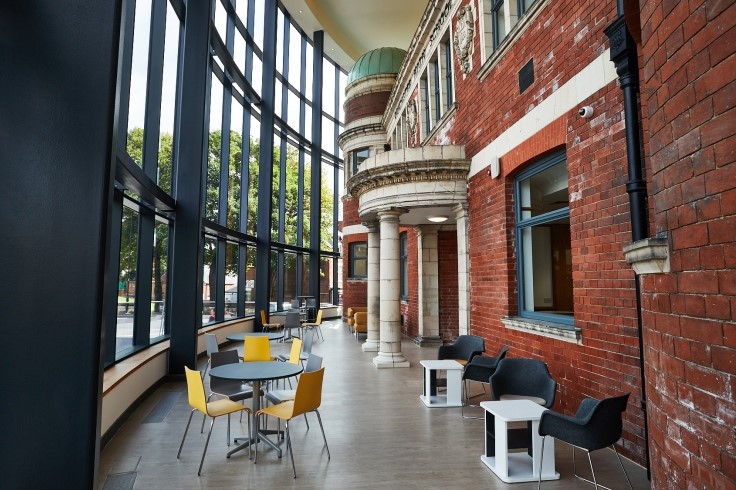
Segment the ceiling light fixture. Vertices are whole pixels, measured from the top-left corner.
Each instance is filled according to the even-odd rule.
[[[437,216],[428,216],[427,219],[432,222],[437,223],[439,223],[444,222],[448,220],[448,216],[439,215]]]

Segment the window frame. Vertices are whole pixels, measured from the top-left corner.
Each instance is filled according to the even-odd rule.
[[[567,165],[566,155],[563,150],[552,155],[542,158],[517,175],[514,180],[514,188],[515,248],[517,260],[518,317],[558,324],[565,328],[575,328],[574,311],[572,315],[536,311],[525,309],[525,295],[527,287],[524,281],[525,271],[524,265],[523,231],[529,229],[566,218],[569,220],[570,215],[569,198],[569,183],[568,187],[568,207],[560,208],[525,219],[521,215],[521,188],[520,183],[558,164]],[[574,294],[574,287],[570,294]]]
[[[349,244],[348,249],[348,279],[367,279],[368,251],[368,246],[367,241],[354,241]],[[365,265],[366,275],[355,274],[355,265],[358,260],[365,261]],[[366,252],[364,256],[357,255],[355,249],[360,245],[366,246],[364,247]]]
[[[355,149],[350,152],[351,167],[352,171],[352,175],[356,175],[359,170],[359,165],[366,159],[370,157],[370,147],[365,146]],[[358,159],[364,151],[365,155],[359,162]]]

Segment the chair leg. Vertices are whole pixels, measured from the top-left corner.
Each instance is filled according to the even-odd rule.
[[[328,455],[328,459],[330,459],[330,453],[329,448],[327,444],[326,438],[323,426],[321,419],[321,416],[318,410],[314,409],[316,410],[314,410],[318,417],[318,421],[322,432],[323,438]]]
[[[206,441],[201,460],[200,465],[198,471],[198,477],[199,475],[200,477],[204,459],[210,438],[212,432],[215,419],[213,416],[209,432]]]
[[[230,414],[227,414],[227,428],[226,443],[229,448],[230,444],[230,426],[231,426],[230,422],[231,422],[230,418]]]
[[[184,442],[186,436],[192,419],[192,417],[196,409],[192,409],[190,413],[190,415],[180,446],[179,450],[177,454],[177,460],[180,456],[180,455]]]
[[[307,414],[305,413],[302,415],[304,416],[307,429],[308,431],[310,428],[308,421]]]
[[[616,455],[620,465],[624,473],[630,488],[633,490],[633,487],[629,477],[624,467],[620,457],[615,447],[612,443],[611,447],[613,448],[614,452]]]
[[[290,439],[290,436],[289,421],[285,421],[285,428],[287,444],[287,449],[290,455],[293,470],[294,478],[296,478],[296,474],[293,454],[293,450]]]
[[[589,464],[591,469],[593,481],[593,483],[595,486],[596,490],[598,489],[598,486],[594,471],[594,470],[591,457],[590,455],[590,451],[586,451],[589,460]]]
[[[547,437],[542,437],[541,453],[539,466],[538,477],[538,490],[541,490],[541,480],[543,464],[544,450],[544,446],[546,438]]]

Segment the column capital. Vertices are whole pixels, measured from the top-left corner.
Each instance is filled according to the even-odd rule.
[[[468,204],[469,203],[465,202],[463,203],[459,203],[455,205],[451,208],[452,210],[455,214],[455,218],[458,219],[467,218],[468,214]]]
[[[398,222],[399,217],[407,211],[404,209],[398,209],[392,208],[394,209],[390,209],[379,211],[376,214],[380,221],[391,221],[394,219]]]
[[[380,231],[380,225],[379,221],[375,220],[372,220],[368,221],[363,221],[361,224],[367,228],[369,233],[374,233]]]
[[[440,230],[451,229],[455,228],[455,224],[449,225],[442,225],[431,224],[427,225],[417,225],[412,228],[418,236],[427,235],[437,234]]]

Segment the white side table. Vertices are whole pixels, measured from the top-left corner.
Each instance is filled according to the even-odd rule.
[[[529,400],[514,400],[510,401],[491,401],[481,402],[480,406],[485,410],[486,451],[480,460],[497,475],[503,482],[510,483],[536,481],[539,477],[539,461],[542,454],[542,438],[538,433],[539,421],[543,412],[547,409]],[[525,452],[508,453],[508,423],[521,421],[531,421],[532,458]],[[555,472],[554,438],[547,436],[544,446],[544,453],[542,473],[542,480],[555,480],[560,478],[559,473]],[[490,438],[489,433],[495,429],[495,437]],[[494,452],[489,446],[495,439]]]
[[[425,405],[430,408],[439,407],[462,407],[461,392],[461,379],[463,368],[461,364],[453,360],[421,360],[420,363],[424,368],[424,391],[420,398]],[[443,370],[447,371],[447,395],[437,395],[436,371]]]

